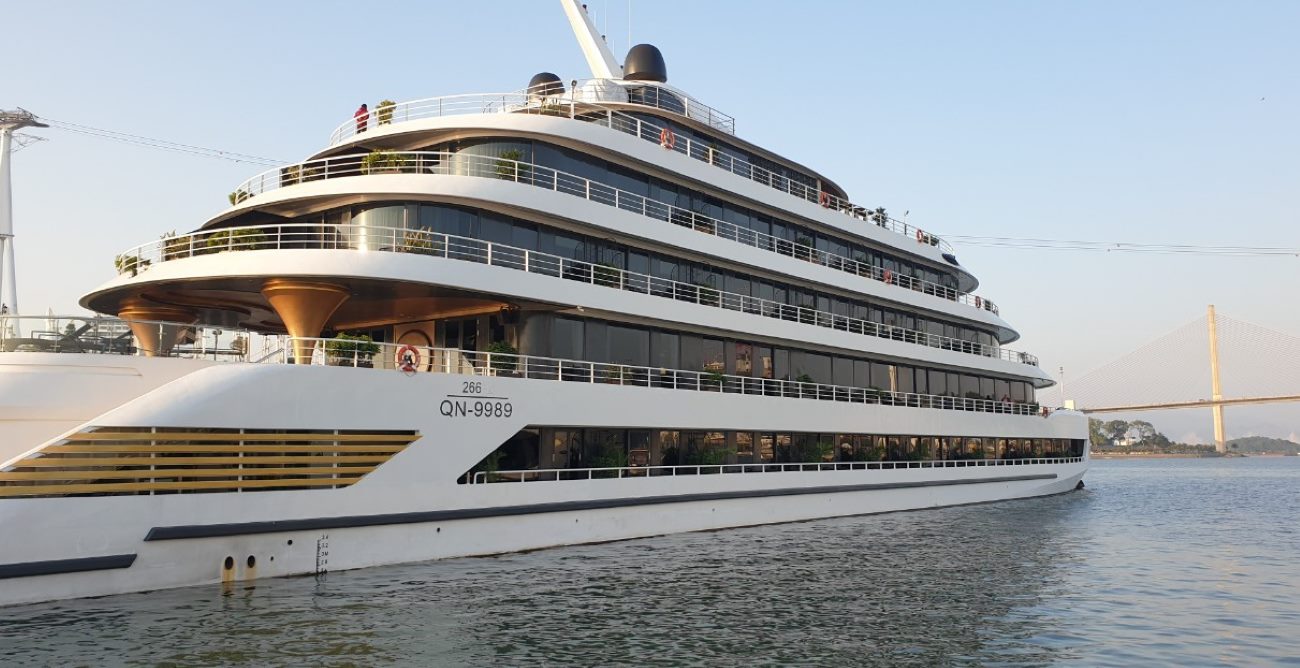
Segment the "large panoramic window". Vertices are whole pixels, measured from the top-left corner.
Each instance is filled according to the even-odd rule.
[[[330,224],[353,223],[366,225],[360,233],[352,232],[342,240],[369,249],[391,248],[395,243],[411,243],[411,239],[393,237],[392,229],[426,230],[466,238],[449,245],[448,256],[480,263],[486,255],[486,245],[475,240],[490,241],[619,270],[633,271],[684,284],[676,289],[693,291],[699,286],[745,294],[782,304],[795,305],[930,333],[989,346],[997,345],[992,332],[975,326],[946,322],[932,315],[923,316],[904,307],[824,293],[811,289],[643,250],[502,215],[453,205],[429,204],[378,203],[344,208],[297,218],[294,222]],[[557,266],[533,266],[531,270],[583,281],[591,280],[591,268],[576,264],[561,268]],[[695,293],[674,295],[672,286],[661,283],[640,288],[629,282],[628,288],[649,291],[659,296],[696,299]],[[611,284],[618,285],[617,274],[610,274]],[[498,253],[514,253],[519,252],[499,248]],[[522,254],[515,260],[518,266],[523,266]]]

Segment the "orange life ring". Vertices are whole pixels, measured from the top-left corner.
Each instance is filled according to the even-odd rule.
[[[821,206],[829,208],[830,206],[830,194],[824,191],[820,191],[818,201]]]
[[[406,373],[413,373],[418,369],[420,362],[420,354],[417,348],[409,344],[405,344],[396,351],[395,358],[395,363],[398,369]]]
[[[661,130],[659,139],[662,147],[672,150],[675,146],[675,135],[670,128],[665,127]]]

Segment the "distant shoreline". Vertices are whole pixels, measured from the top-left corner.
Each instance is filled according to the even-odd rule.
[[[1223,455],[1209,455],[1189,453],[1137,453],[1133,454],[1119,453],[1109,453],[1101,454],[1093,453],[1090,458],[1097,459],[1160,459],[1183,458],[1218,458]]]
[[[1090,458],[1095,459],[1157,459],[1190,458],[1198,459],[1203,458],[1230,458],[1253,457],[1290,457],[1295,455],[1276,453],[1238,453],[1216,454],[1174,453],[1136,453],[1132,454],[1120,453],[1106,453],[1102,454],[1092,453]]]

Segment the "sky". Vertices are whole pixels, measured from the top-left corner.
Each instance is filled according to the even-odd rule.
[[[837,2],[588,0],[620,58],[631,43],[652,42],[664,51],[670,83],[736,118],[737,135],[816,169],[847,189],[854,203],[908,213],[908,221],[937,234],[1300,248],[1300,2]],[[45,118],[293,162],[317,150],[360,103],[520,89],[536,71],[555,71],[565,80],[590,76],[557,1],[501,0],[494,2],[222,2],[21,3],[6,9],[0,108],[24,107]],[[957,244],[957,255],[1024,338],[1009,347],[1036,353],[1053,375],[1080,376],[1196,318],[1213,302],[1222,314],[1300,336],[1300,312],[1284,294],[1300,272],[1300,257],[1225,257],[980,247]],[[50,139],[14,154],[13,179],[19,298],[24,313],[75,313],[79,296],[112,277],[114,255],[170,231],[192,231],[225,206],[227,193],[262,167],[123,144],[51,128],[38,133]],[[1242,409],[1236,435],[1300,432],[1300,408]],[[1173,437],[1209,438],[1208,410],[1145,416]]]

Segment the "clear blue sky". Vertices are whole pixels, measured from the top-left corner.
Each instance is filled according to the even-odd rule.
[[[912,212],[909,221],[939,233],[1144,242],[1300,246],[1300,2],[709,2],[632,0],[633,40],[654,42],[665,52],[671,82],[737,118],[737,134],[825,172],[862,204]],[[589,75],[557,1],[463,2],[20,3],[7,9],[0,108],[22,106],[48,118],[292,161],[317,149],[360,102],[519,89],[535,71],[552,70],[566,80]],[[959,248],[958,255],[1024,336],[1014,347],[1037,353],[1048,368],[1078,375],[1202,314],[1210,301],[1227,315],[1300,335],[1300,314],[1287,294],[1297,283],[1300,258],[1235,258]],[[114,254],[171,230],[190,231],[224,206],[227,192],[260,168],[46,130],[49,141],[17,153],[13,167],[21,306],[25,312],[73,312],[80,294],[111,277]],[[590,3],[621,55],[627,48],[627,0]]]

